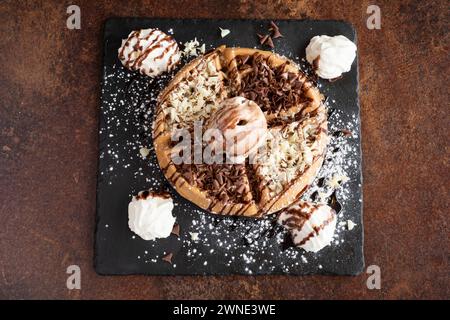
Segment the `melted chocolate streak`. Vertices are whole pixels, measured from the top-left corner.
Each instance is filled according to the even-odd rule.
[[[133,68],[136,67],[140,67],[145,59],[147,58],[150,53],[160,47],[163,40],[169,38],[162,35],[158,35],[153,44],[147,47],[147,49],[136,59],[131,67]],[[150,34],[154,33],[153,32],[153,29],[152,31]]]
[[[318,234],[319,234],[320,230],[324,229],[334,218],[332,215],[331,217],[326,220],[319,226],[314,226],[313,231],[312,231],[304,238],[296,245],[298,245],[300,246],[304,244],[315,235]]]
[[[161,129],[160,128],[161,125],[163,125],[163,117],[160,116],[160,115],[162,112],[161,108],[158,113],[156,115],[156,119],[158,119],[158,120],[155,124],[155,128],[160,131],[158,133],[155,137],[154,135],[153,139],[154,141],[158,139],[162,135],[164,131]]]
[[[281,223],[289,230],[296,230],[300,231],[303,227],[306,222],[312,216],[313,212],[311,211],[305,212],[301,211],[300,215],[294,210],[291,214],[292,215]],[[312,231],[304,238],[299,242],[293,245],[300,246],[304,244],[315,235],[319,235],[320,230],[324,229],[334,218],[332,215],[319,226],[314,226]],[[287,213],[289,214],[289,210]]]
[[[284,221],[283,220],[283,225],[284,225],[289,228],[301,230],[302,229],[305,222],[311,217],[312,213],[312,211],[306,212],[302,212],[302,216],[299,216],[294,210],[294,214],[289,211],[286,213],[290,214],[289,213],[292,215]]]
[[[124,58],[124,51],[127,46],[128,48],[129,43],[130,43],[132,38],[140,35],[140,29],[139,31],[135,31],[129,36],[124,45],[123,45],[121,50],[119,54],[119,58],[122,59]]]

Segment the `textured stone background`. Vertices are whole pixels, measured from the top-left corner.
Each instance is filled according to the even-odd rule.
[[[0,79],[0,298],[63,298],[76,299],[109,298],[167,299],[182,298],[265,298],[307,299],[312,298],[449,298],[449,239],[448,220],[449,198],[448,93],[449,71],[448,47],[449,13],[447,1],[195,1],[11,1],[0,1],[0,51],[2,59]],[[382,272],[382,289],[369,291],[366,287],[367,274],[353,277],[310,276],[306,277],[271,276],[195,277],[100,277],[93,271],[93,252],[97,150],[97,126],[100,90],[103,21],[110,16],[134,16],[182,18],[281,18],[340,19],[352,22],[359,35],[359,47],[364,167],[365,255],[367,265],[378,264]],[[66,267],[71,264],[80,265],[82,272],[82,291],[66,289]],[[382,30],[366,29],[366,9],[369,4],[379,4],[382,14]],[[81,7],[81,30],[67,30],[66,25],[66,7],[74,3]]]

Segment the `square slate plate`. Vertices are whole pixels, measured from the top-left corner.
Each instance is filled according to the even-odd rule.
[[[104,63],[100,120],[99,150],[100,154],[97,193],[97,217],[95,252],[95,269],[100,274],[196,275],[201,274],[216,275],[239,274],[329,274],[352,275],[360,273],[364,267],[363,251],[360,131],[359,117],[357,60],[353,65],[351,71],[335,82],[319,81],[320,89],[328,98],[330,108],[335,109],[329,120],[331,131],[351,127],[354,137],[348,139],[346,156],[340,161],[350,179],[338,193],[343,208],[338,219],[339,228],[336,239],[330,245],[316,254],[308,253],[299,248],[283,246],[287,233],[273,222],[273,216],[258,220],[253,219],[215,216],[204,211],[179,196],[166,181],[157,163],[151,140],[151,124],[156,96],[172,75],[152,79],[136,74],[124,69],[117,57],[117,50],[130,31],[142,28],[158,28],[173,35],[180,44],[196,38],[209,49],[224,44],[228,46],[259,47],[255,33],[267,33],[269,20],[215,20],[191,19],[185,20],[130,18],[113,18],[106,21],[104,33]],[[155,241],[146,241],[133,234],[128,227],[127,207],[132,195],[149,188],[170,190],[175,202],[174,214],[181,228],[180,237],[173,236]],[[343,35],[356,42],[356,33],[349,24],[337,21],[313,21],[281,20],[276,22],[285,38],[276,39],[274,51],[299,62],[303,69],[307,65],[298,60],[304,57],[304,51],[310,39],[316,35]],[[341,225],[348,219],[357,224],[351,232]],[[230,29],[231,33],[222,40],[218,27]],[[162,261],[162,257],[169,252],[173,253],[172,264]],[[142,146],[150,148],[150,154],[145,158],[139,153]],[[199,241],[193,241],[188,232],[199,232]]]

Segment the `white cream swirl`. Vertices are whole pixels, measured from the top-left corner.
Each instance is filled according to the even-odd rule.
[[[151,77],[155,77],[164,72],[170,71],[179,62],[181,55],[177,42],[172,37],[157,29],[142,29],[131,32],[127,39],[122,40],[122,44],[118,51],[118,55],[120,60],[124,66],[133,71],[137,71]]]
[[[354,43],[344,36],[340,35],[331,37],[326,35],[322,35],[313,37],[306,49],[306,59],[314,68],[318,76],[325,79],[332,79],[340,77],[342,73],[350,71],[353,62],[356,56],[357,47]]]
[[[171,234],[175,221],[175,217],[172,216],[172,211],[174,206],[173,201],[169,194],[165,193],[159,193],[159,194],[147,191],[143,191],[138,194],[138,196],[134,196],[128,207],[128,225],[131,230],[145,240],[154,240],[158,238],[166,238]]]
[[[309,252],[317,252],[331,243],[335,232],[336,224],[336,215],[334,210],[326,204],[315,204],[302,201],[298,201],[285,210],[281,212],[278,218],[278,223],[288,229],[294,244]]]

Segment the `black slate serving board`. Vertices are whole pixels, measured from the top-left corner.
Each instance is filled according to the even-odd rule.
[[[153,80],[124,69],[117,57],[117,50],[130,31],[142,28],[158,28],[165,32],[171,32],[176,40],[181,44],[196,38],[209,49],[221,45],[261,48],[255,33],[267,33],[269,20],[234,20],[113,18],[106,21],[104,32],[104,63],[100,119],[99,149],[100,153],[97,192],[97,204],[95,254],[95,268],[97,273],[107,275],[143,274],[154,275],[170,275],[285,274],[301,275],[310,274],[329,274],[352,275],[360,273],[364,267],[363,250],[360,131],[358,95],[358,69],[356,60],[350,72],[337,82],[319,81],[321,91],[327,96],[330,107],[334,111],[329,120],[331,130],[351,126],[353,136],[346,141],[348,151],[342,160],[350,179],[337,194],[343,207],[337,223],[348,219],[356,223],[356,227],[350,231],[341,226],[336,241],[316,254],[304,252],[301,248],[285,247],[286,232],[273,222],[273,216],[260,220],[245,218],[221,217],[207,213],[178,195],[165,179],[157,163],[152,147],[151,134],[151,124],[156,95],[172,75]],[[148,188],[170,190],[176,204],[173,214],[176,218],[181,230],[179,239],[174,234],[168,238],[155,241],[144,241],[128,229],[127,207],[132,195]],[[348,23],[336,21],[276,20],[284,38],[274,40],[276,52],[295,60],[305,57],[304,51],[310,39],[316,35],[344,35],[356,43],[356,33]],[[225,39],[220,37],[219,27],[228,29],[232,32]],[[150,148],[150,154],[145,158],[138,152],[142,146]],[[162,257],[169,252],[173,253],[172,264],[162,261]],[[199,232],[199,241],[192,241],[189,232]],[[307,64],[300,62],[303,70]]]

